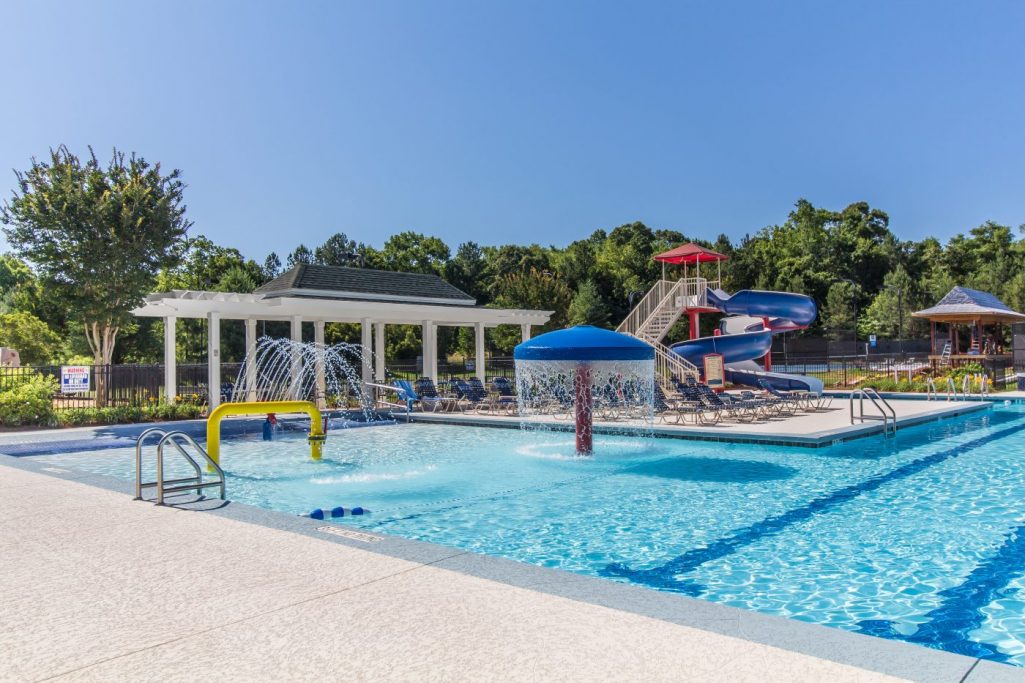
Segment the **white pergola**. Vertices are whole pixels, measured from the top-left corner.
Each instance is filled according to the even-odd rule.
[[[385,377],[385,325],[419,325],[422,329],[423,374],[437,380],[438,359],[437,330],[439,326],[473,327],[475,331],[475,373],[483,381],[485,377],[485,328],[501,325],[519,325],[524,342],[530,338],[532,326],[546,324],[553,312],[549,311],[486,308],[464,303],[424,303],[424,298],[409,297],[410,301],[396,301],[397,297],[365,299],[230,293],[183,290],[148,295],[144,305],[132,311],[135,316],[163,318],[164,324],[165,394],[168,401],[174,401],[177,387],[176,349],[176,322],[178,318],[206,319],[208,326],[208,342],[207,346],[209,401],[211,409],[219,404],[221,379],[220,364],[220,321],[226,319],[245,320],[246,354],[255,353],[257,321],[289,321],[291,326],[291,339],[302,342],[302,322],[314,322],[314,343],[323,346],[326,322],[357,323],[361,324],[361,344],[364,350],[362,376],[364,382],[383,381]],[[318,385],[323,395],[323,366],[318,369]]]

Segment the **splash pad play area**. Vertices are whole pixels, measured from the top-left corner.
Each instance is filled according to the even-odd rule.
[[[519,408],[524,427],[529,427],[533,416],[550,414],[553,410],[571,407],[575,423],[575,448],[578,455],[591,455],[593,448],[593,422],[596,411],[610,409],[629,411],[639,418],[651,420],[653,416],[654,364],[654,349],[648,344],[633,337],[589,326],[580,326],[544,334],[519,345],[514,350]]]

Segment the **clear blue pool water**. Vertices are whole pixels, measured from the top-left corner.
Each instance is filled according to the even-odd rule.
[[[369,508],[368,516],[342,518],[337,523],[689,595],[725,604],[1025,666],[1025,407],[996,405],[993,410],[904,430],[894,439],[869,438],[821,449],[629,437],[597,437],[594,458],[572,457],[572,434],[414,424],[332,432],[322,462],[311,462],[300,434],[269,443],[245,438],[226,442],[222,448],[230,499],[291,513],[336,506]],[[63,466],[132,479],[133,455],[129,448],[34,457]]]

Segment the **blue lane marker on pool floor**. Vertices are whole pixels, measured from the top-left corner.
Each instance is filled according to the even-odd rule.
[[[690,550],[656,568],[645,570],[634,570],[621,563],[610,563],[601,573],[606,576],[625,578],[632,582],[651,586],[663,590],[698,596],[704,591],[704,587],[692,581],[675,578],[681,574],[692,571],[703,564],[729,555],[766,537],[777,534],[794,525],[808,520],[816,515],[828,512],[859,496],[876,490],[888,483],[909,477],[928,468],[964,454],[999,439],[1005,438],[1025,429],[1025,424],[1018,424],[908,463],[888,472],[841,489],[777,516],[767,518],[708,545]]]
[[[991,644],[971,641],[968,634],[981,626],[984,616],[981,610],[999,597],[1001,592],[1025,567],[1025,524],[1012,530],[996,553],[978,566],[960,584],[936,593],[945,599],[940,605],[923,616],[930,620],[920,625],[913,634],[902,634],[894,628],[893,622],[885,620],[864,620],[858,623],[859,631],[867,634],[906,641],[969,656],[1007,662],[1011,658]]]

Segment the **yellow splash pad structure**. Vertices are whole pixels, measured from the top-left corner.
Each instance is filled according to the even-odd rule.
[[[224,417],[234,415],[254,415],[272,413],[305,413],[310,416],[311,424],[308,440],[311,450],[311,459],[320,460],[322,456],[323,446],[326,437],[323,427],[323,420],[320,411],[312,401],[268,401],[259,402],[223,403],[212,411],[207,419],[207,453],[213,461],[219,464],[220,434],[220,422]]]

